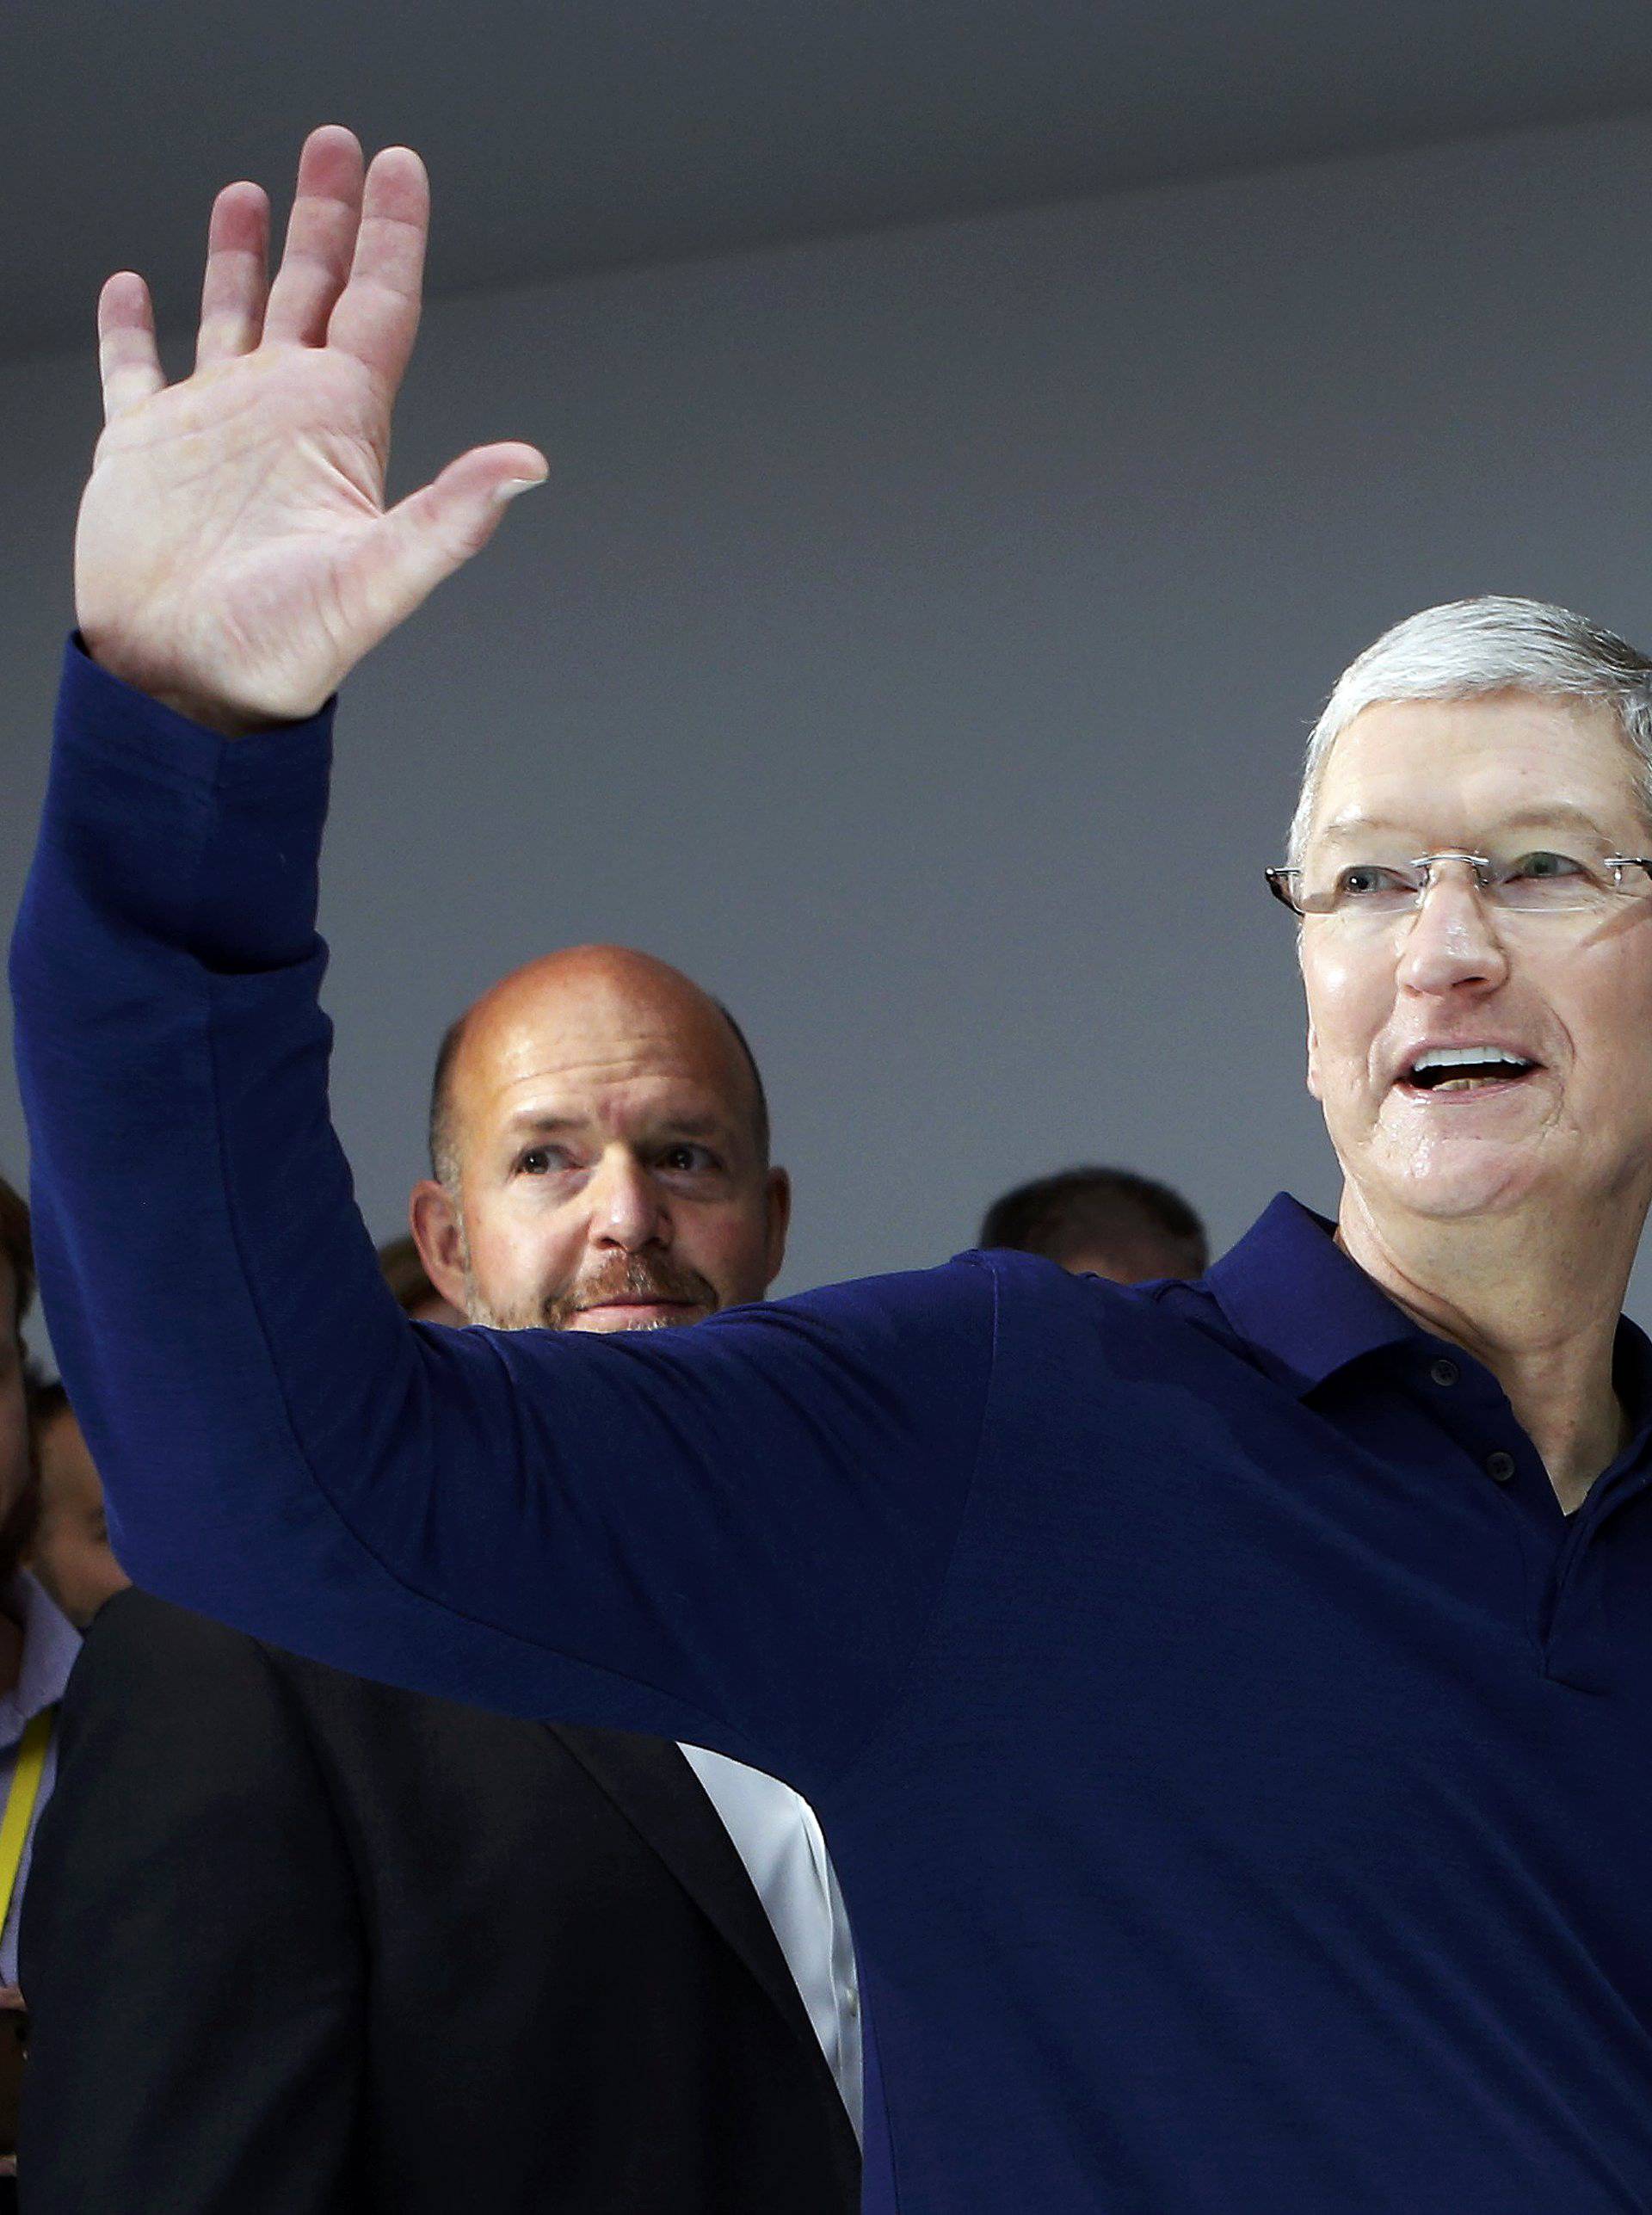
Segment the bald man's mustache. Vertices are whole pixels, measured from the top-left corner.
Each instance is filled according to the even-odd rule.
[[[666,1256],[647,1257],[633,1255],[601,1266],[576,1280],[573,1285],[545,1299],[541,1316],[542,1326],[554,1330],[569,1328],[576,1316],[588,1310],[623,1302],[679,1303],[686,1309],[680,1320],[685,1323],[717,1309],[720,1303],[715,1289],[702,1275]]]

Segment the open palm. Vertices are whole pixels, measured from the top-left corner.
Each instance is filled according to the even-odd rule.
[[[382,151],[364,173],[361,150],[350,133],[329,126],[305,142],[280,269],[268,285],[268,202],[256,185],[230,185],[213,206],[194,373],[169,386],[160,367],[147,287],[131,273],[109,279],[98,308],[106,423],[82,504],[75,557],[78,622],[90,652],[115,674],[196,719],[231,732],[311,715],[364,654],[488,540],[510,494],[545,477],[543,455],[518,442],[474,448],[391,510],[383,505],[393,404],[416,336],[429,204],[421,161],[404,147]]]

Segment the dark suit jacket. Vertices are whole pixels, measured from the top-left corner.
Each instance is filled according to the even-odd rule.
[[[848,2215],[859,2201],[854,2134],[761,1905],[713,1808],[676,1747],[658,1740],[521,1722],[370,1683],[294,1657],[133,1590],[111,1600],[90,1630],[63,1710],[59,1784],[43,1820],[23,1915],[22,1978],[33,2022],[20,2156],[26,2215]]]

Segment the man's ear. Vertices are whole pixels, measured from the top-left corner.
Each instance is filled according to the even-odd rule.
[[[428,1178],[416,1185],[410,1197],[409,1215],[411,1232],[428,1275],[437,1292],[462,1316],[467,1311],[466,1276],[463,1258],[463,1240],[458,1206],[446,1185]]]
[[[1311,1011],[1311,999],[1308,999],[1306,1011],[1306,1084],[1310,1095],[1316,1101],[1322,1101],[1316,1033]],[[1299,924],[1296,935],[1296,956],[1305,998],[1309,990],[1305,959],[1306,945],[1304,934]]]
[[[787,1171],[776,1167],[767,1172],[766,1194],[767,1233],[765,1290],[771,1286],[780,1273],[784,1262],[792,1206],[792,1187]]]

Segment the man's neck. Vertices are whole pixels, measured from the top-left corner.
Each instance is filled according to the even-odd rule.
[[[1570,1513],[1627,1443],[1629,1423],[1613,1386],[1613,1358],[1619,1312],[1643,1212],[1625,1197],[1620,1208],[1562,1223],[1556,1210],[1532,1210],[1444,1222],[1378,1212],[1351,1187],[1345,1189],[1338,1230],[1339,1243],[1383,1291],[1427,1330],[1459,1344],[1492,1372],[1541,1458],[1563,1509]]]

